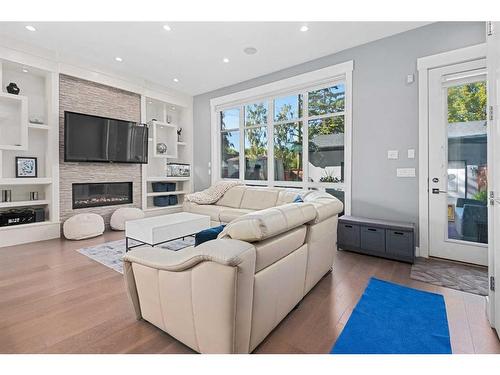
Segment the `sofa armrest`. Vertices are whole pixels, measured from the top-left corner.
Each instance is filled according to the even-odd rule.
[[[162,270],[177,272],[191,268],[199,263],[206,261],[210,261],[229,266],[237,266],[243,262],[242,254],[251,249],[253,249],[253,245],[243,241],[228,239],[215,239],[217,240],[208,241],[196,247],[189,247],[176,251],[162,251],[153,247],[143,247],[131,250],[123,258],[124,262],[137,263],[149,267]]]
[[[331,198],[319,198],[308,202],[313,204],[315,208],[317,213],[316,218],[311,222],[315,224],[319,223],[329,218],[337,215],[342,212],[344,207],[342,202],[338,199],[332,196]]]

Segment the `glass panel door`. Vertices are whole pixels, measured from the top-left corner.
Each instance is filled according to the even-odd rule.
[[[488,243],[487,170],[487,153],[486,80],[454,85],[446,88],[447,96],[447,159],[447,208],[448,226],[448,239],[481,243]]]

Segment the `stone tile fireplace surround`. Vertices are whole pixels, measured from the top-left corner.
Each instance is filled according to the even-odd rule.
[[[60,207],[61,223],[73,215],[78,213],[91,212],[99,214],[104,218],[106,225],[109,225],[110,216],[117,208],[127,206],[141,207],[141,164],[101,163],[86,163],[64,162],[64,111],[71,111],[106,117],[115,118],[127,121],[140,121],[140,95],[66,75],[60,75],[59,100],[59,140],[60,162],[59,167],[60,189]],[[73,184],[78,183],[123,182],[132,182],[133,202],[129,204],[93,207],[73,209]]]

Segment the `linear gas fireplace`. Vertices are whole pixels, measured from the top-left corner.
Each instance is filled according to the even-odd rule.
[[[73,209],[126,204],[133,202],[132,187],[132,182],[111,182],[109,183],[76,183],[72,184],[72,205]]]

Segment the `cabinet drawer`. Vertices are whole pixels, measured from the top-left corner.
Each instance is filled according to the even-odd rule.
[[[385,229],[373,227],[366,226],[362,226],[360,231],[361,237],[361,248],[370,252],[385,253]]]
[[[338,244],[343,248],[349,249],[349,247],[356,248],[360,248],[360,227],[357,225],[346,223],[339,223],[338,228]]]
[[[413,259],[414,253],[413,236],[412,232],[387,229],[386,232],[386,253],[390,254],[411,259]]]

